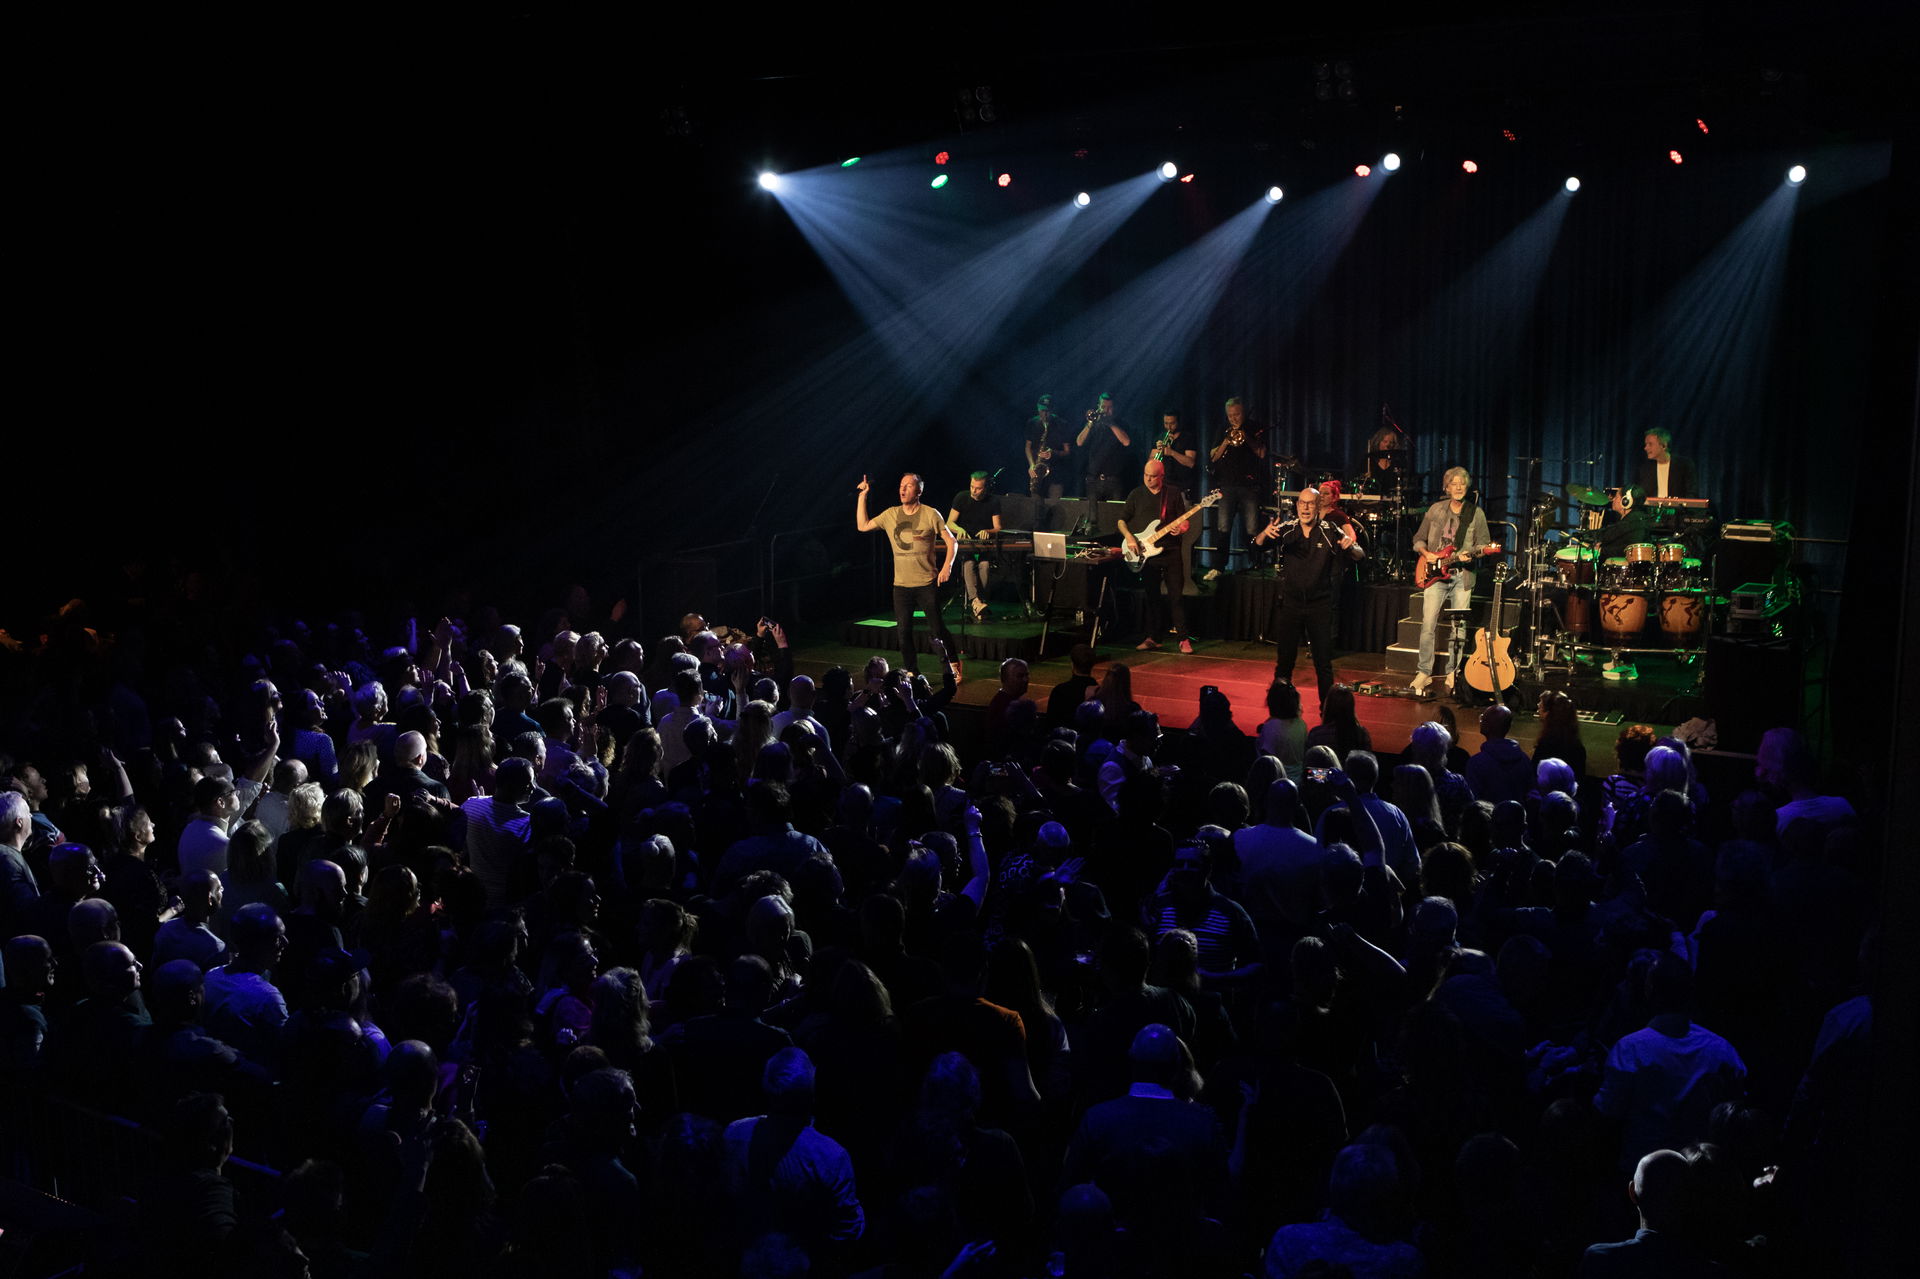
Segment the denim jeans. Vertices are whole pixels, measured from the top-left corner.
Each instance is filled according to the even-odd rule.
[[[1466,607],[1470,601],[1474,580],[1474,573],[1461,569],[1455,573],[1451,583],[1436,581],[1429,584],[1423,591],[1423,606],[1417,672],[1430,675],[1434,656],[1436,628],[1443,610],[1449,607],[1460,608]]]

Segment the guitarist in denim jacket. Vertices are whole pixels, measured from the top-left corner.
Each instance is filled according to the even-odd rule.
[[[1436,629],[1440,614],[1446,607],[1463,608],[1469,604],[1476,574],[1464,565],[1491,541],[1484,513],[1466,498],[1472,478],[1465,468],[1455,466],[1446,472],[1443,481],[1448,497],[1430,506],[1412,543],[1430,580],[1423,589],[1423,611],[1416,674],[1410,686],[1418,694],[1432,683],[1431,670],[1434,654]],[[1452,675],[1450,655],[1446,678]]]

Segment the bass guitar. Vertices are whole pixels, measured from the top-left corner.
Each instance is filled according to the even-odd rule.
[[[1137,572],[1142,571],[1147,561],[1166,550],[1159,543],[1169,530],[1182,524],[1203,510],[1217,504],[1222,498],[1221,490],[1215,490],[1184,513],[1163,525],[1159,520],[1151,521],[1145,529],[1133,535],[1141,548],[1137,554],[1123,544],[1121,554],[1127,566]]]
[[[1422,554],[1417,557],[1414,569],[1414,582],[1416,589],[1423,589],[1436,582],[1448,581],[1462,564],[1476,556],[1484,556],[1502,553],[1503,549],[1499,544],[1489,544],[1483,547],[1460,550],[1450,544],[1432,555]]]
[[[1475,633],[1473,651],[1464,663],[1465,679],[1471,688],[1497,697],[1503,689],[1512,687],[1515,675],[1515,665],[1510,655],[1511,638],[1502,633],[1502,587],[1509,573],[1508,566],[1503,563],[1495,568],[1489,625],[1478,628]]]

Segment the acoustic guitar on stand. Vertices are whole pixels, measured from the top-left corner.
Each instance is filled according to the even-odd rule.
[[[1451,544],[1436,552],[1422,553],[1417,557],[1414,568],[1414,582],[1416,589],[1423,589],[1436,582],[1450,581],[1457,570],[1469,560],[1478,556],[1501,554],[1504,548],[1498,544],[1489,544],[1483,547],[1460,550]]]
[[[1504,562],[1496,566],[1488,625],[1475,630],[1473,651],[1464,664],[1466,682],[1472,689],[1499,697],[1504,690],[1512,687],[1515,676],[1515,664],[1510,654],[1511,638],[1504,634],[1502,625],[1503,585],[1509,574],[1508,566]]]

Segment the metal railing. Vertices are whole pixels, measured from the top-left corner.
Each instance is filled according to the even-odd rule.
[[[883,540],[871,533],[861,533],[844,521],[782,531],[770,537],[767,552],[767,577],[770,587],[769,613],[787,627],[879,606]]]
[[[766,563],[759,538],[747,538],[662,553],[642,561],[637,567],[635,609],[646,634],[657,635],[677,632],[680,617],[691,609],[751,631],[754,620],[767,612]]]

